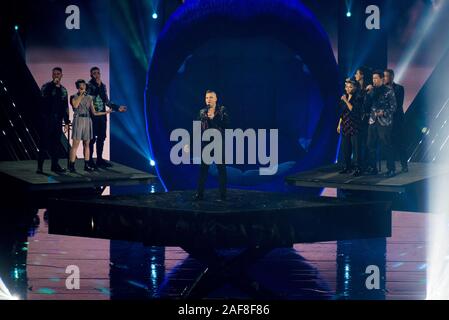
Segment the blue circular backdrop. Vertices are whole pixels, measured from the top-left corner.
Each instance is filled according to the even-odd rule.
[[[220,102],[229,110],[231,128],[279,129],[279,170],[275,176],[259,176],[257,165],[232,165],[227,167],[229,185],[236,187],[253,188],[267,190],[283,190],[285,175],[332,163],[335,157],[337,138],[335,130],[338,117],[336,108],[339,96],[338,69],[327,35],[311,12],[297,0],[190,0],[179,8],[170,19],[158,38],[147,78],[146,103],[147,130],[153,158],[156,162],[159,175],[169,190],[195,188],[198,174],[198,165],[173,165],[170,160],[170,150],[175,143],[170,141],[170,134],[174,129],[184,128],[192,132],[192,122],[204,104],[204,93],[208,88],[217,91]],[[211,166],[209,188],[216,185],[216,168]]]

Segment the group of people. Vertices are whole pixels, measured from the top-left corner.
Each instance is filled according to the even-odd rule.
[[[372,72],[372,84],[366,68],[359,68],[356,73],[354,79],[347,79],[345,83],[345,93],[341,98],[340,107],[342,111],[337,131],[342,137],[342,148],[344,167],[340,174],[352,174],[357,177],[363,175],[377,175],[379,171],[377,164],[379,142],[381,151],[387,160],[387,177],[392,177],[396,175],[395,157],[399,155],[403,172],[408,172],[408,164],[404,147],[403,126],[404,114],[403,110],[404,88],[394,82],[394,71],[390,69]],[[72,136],[73,141],[69,157],[69,172],[76,172],[75,164],[77,150],[82,140],[84,151],[84,171],[93,171],[100,167],[106,168],[112,165],[103,159],[103,150],[107,127],[107,115],[112,112],[126,112],[128,108],[113,103],[109,100],[106,87],[101,78],[101,73],[98,67],[91,68],[90,73],[91,78],[89,82],[82,80],[76,81],[77,93],[69,97],[66,89],[61,83],[62,69],[57,67],[52,70],[52,80],[44,85],[41,90],[43,100],[41,126],[41,141],[38,159],[38,173],[43,173],[43,165],[47,152],[51,157],[51,170],[56,173],[65,173],[67,171],[58,164],[58,148],[62,134],[61,125],[64,121],[64,133],[68,130],[70,124],[68,108],[69,102],[73,109]],[[213,91],[206,91],[206,108],[200,111],[200,119],[203,129],[210,128],[224,129],[227,115],[223,107],[217,107],[217,94]],[[196,197],[202,199],[208,166],[203,163],[201,167],[198,190]],[[226,171],[224,166],[219,166],[220,186],[221,198],[226,199]],[[97,161],[93,161],[93,152],[96,143]]]
[[[37,173],[43,174],[43,166],[47,153],[51,156],[51,171],[59,174],[67,171],[58,164],[58,147],[61,143],[62,130],[62,123],[64,123],[64,132],[68,131],[70,123],[69,114],[69,100],[74,112],[72,126],[72,144],[69,157],[69,172],[76,172],[75,163],[77,150],[82,140],[83,143],[85,164],[83,169],[89,172],[100,168],[107,168],[113,166],[103,158],[103,151],[107,128],[107,114],[114,112],[126,112],[128,108],[113,103],[109,100],[106,85],[102,82],[100,69],[96,67],[91,68],[90,73],[91,78],[89,82],[82,80],[76,81],[77,93],[69,97],[67,89],[61,84],[63,74],[60,66],[52,69],[52,80],[41,87],[42,100],[40,125],[40,143]],[[97,158],[95,163],[93,159],[94,144],[96,146]]]
[[[372,84],[368,74],[368,70],[364,68],[359,68],[356,73],[354,79],[347,79],[345,83],[345,94],[341,97],[340,108],[342,112],[337,129],[338,133],[342,135],[342,149],[344,167],[340,174],[352,174],[356,177],[363,175],[377,175],[379,171],[377,164],[379,143],[381,153],[387,158],[387,168],[386,177],[394,177],[396,173],[396,167],[395,158],[399,156],[403,173],[408,172],[408,163],[404,143],[403,131],[404,113],[403,109],[404,95],[404,87],[394,82],[394,71],[390,69],[383,71],[373,71],[372,76]]]

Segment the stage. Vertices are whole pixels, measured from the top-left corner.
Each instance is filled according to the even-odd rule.
[[[398,173],[394,178],[385,178],[381,173],[375,176],[366,176],[354,177],[349,174],[338,174],[342,166],[336,164],[319,168],[309,171],[296,174],[287,178],[286,182],[291,185],[305,187],[334,188],[346,190],[352,190],[380,192],[403,193],[418,185],[426,182],[436,177],[449,176],[449,166],[426,163],[409,163],[409,173]],[[401,166],[397,164],[398,172]],[[386,167],[383,163],[384,171]]]
[[[2,182],[0,222],[0,299],[99,299],[122,300],[198,298],[230,300],[397,299],[449,299],[449,223],[447,193],[449,186],[449,112],[449,36],[449,1],[435,0],[380,1],[253,0],[75,1],[7,1],[1,21],[2,57],[0,61],[0,177]],[[351,162],[367,165],[368,157],[380,167],[378,175],[339,174]],[[68,169],[70,155],[77,155],[76,172],[52,173],[50,158],[60,157],[59,165]],[[93,156],[111,160],[111,167],[86,172],[84,159]],[[386,178],[386,160],[410,161],[407,173],[397,161],[395,177]],[[38,158],[46,157],[42,175],[36,172]],[[165,307],[166,318],[177,318]]]
[[[432,183],[449,178],[449,165],[429,163],[409,163],[409,173],[400,173],[400,163],[396,164],[398,169],[397,176],[390,178],[382,176],[386,169],[386,165],[383,161],[382,166],[384,171],[375,176],[363,175],[365,176],[355,177],[351,174],[338,174],[341,169],[341,165],[335,164],[296,174],[286,178],[286,183],[292,186],[311,188],[337,188],[343,195],[360,199],[381,199],[393,201],[393,210],[422,212],[428,210],[428,199],[425,197],[428,186]]]
[[[90,172],[84,171],[84,160],[77,160],[76,164],[77,172],[75,173],[66,172],[61,174],[56,174],[50,171],[50,162],[49,160],[44,163],[43,174],[36,174],[37,161],[14,161],[0,162],[0,176],[3,183],[8,186],[2,197],[9,204],[19,206],[25,199],[28,205],[35,205],[36,208],[41,208],[49,197],[64,194],[76,194],[88,190],[98,190],[108,186],[126,186],[142,184],[148,184],[157,181],[157,177],[152,175],[111,161],[113,167]],[[61,159],[60,164],[64,163]]]
[[[290,246],[296,243],[386,237],[391,236],[391,210],[389,202],[344,200],[332,198],[300,199],[297,195],[238,190],[229,190],[228,200],[223,202],[215,201],[219,198],[217,191],[208,191],[205,196],[210,200],[196,202],[192,199],[195,192],[187,191],[178,191],[145,195],[95,197],[91,199],[82,199],[64,198],[51,200],[49,210],[51,219],[50,232],[122,240],[139,241],[151,246],[168,246],[229,248],[249,246],[262,246],[277,247]]]
[[[228,190],[228,201],[219,201],[219,192],[208,190],[205,201],[196,201],[192,200],[195,193],[191,191],[177,191],[156,194],[124,196],[108,196],[89,199],[55,199],[49,203],[49,234],[140,242],[149,247],[181,247],[205,267],[193,284],[186,289],[182,296],[186,298],[203,298],[213,290],[229,282],[238,284],[239,288],[255,298],[268,297],[276,298],[269,291],[260,287],[255,290],[248,274],[249,268],[277,248],[291,248],[294,244],[341,240],[379,238],[390,237],[392,228],[392,214],[390,203],[378,201],[351,201],[332,198],[301,199],[296,195],[237,190]],[[232,257],[222,256],[218,250],[239,248]]]

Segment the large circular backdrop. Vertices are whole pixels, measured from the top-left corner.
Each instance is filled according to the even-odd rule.
[[[328,37],[312,13],[297,0],[189,0],[175,12],[160,35],[154,53],[147,79],[146,100],[146,115],[151,151],[161,178],[169,190],[195,188],[199,169],[196,165],[174,165],[170,160],[170,151],[175,143],[169,141],[172,130],[183,128],[192,133],[192,122],[197,118],[199,110],[204,107],[204,95],[207,88],[218,92],[219,104],[226,106],[230,117],[230,129],[279,129],[279,170],[275,176],[259,176],[258,165],[231,165],[227,166],[229,186],[274,190],[281,190],[286,175],[330,163],[334,160],[337,141],[336,128],[339,91],[338,70]],[[216,185],[217,169],[211,166],[209,187]]]

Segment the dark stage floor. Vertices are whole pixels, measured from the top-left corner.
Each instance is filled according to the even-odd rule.
[[[290,246],[295,243],[386,237],[391,236],[391,203],[382,201],[367,201],[327,198],[301,199],[297,194],[276,193],[228,189],[227,201],[218,201],[219,195],[218,190],[208,190],[204,201],[193,201],[194,191],[176,191],[146,195],[134,195],[95,197],[90,199],[56,198],[49,203],[51,222],[50,231],[58,234],[79,235],[120,240],[142,241],[148,245],[163,246],[178,246],[195,248],[203,248],[209,245],[212,249],[262,246],[272,248]],[[95,227],[90,227],[93,222]]]
[[[139,243],[54,235],[48,234],[48,225],[42,209],[33,223],[11,228],[1,234],[8,239],[2,242],[0,256],[1,262],[0,276],[12,293],[23,299],[91,299],[108,300],[137,298],[146,299],[165,297],[178,298],[185,288],[191,284],[204,267],[179,247],[145,247]],[[278,249],[252,266],[250,276],[256,281],[273,291],[282,299],[424,299],[426,295],[426,269],[427,235],[425,226],[429,215],[394,212],[393,217],[393,237],[386,239],[356,240],[296,245],[292,248]],[[365,287],[365,269],[367,265],[378,265],[381,271],[381,290],[368,291]],[[80,267],[81,290],[67,290],[65,286],[67,265],[76,265]],[[225,286],[208,295],[212,298],[246,298],[245,294],[230,286]]]

